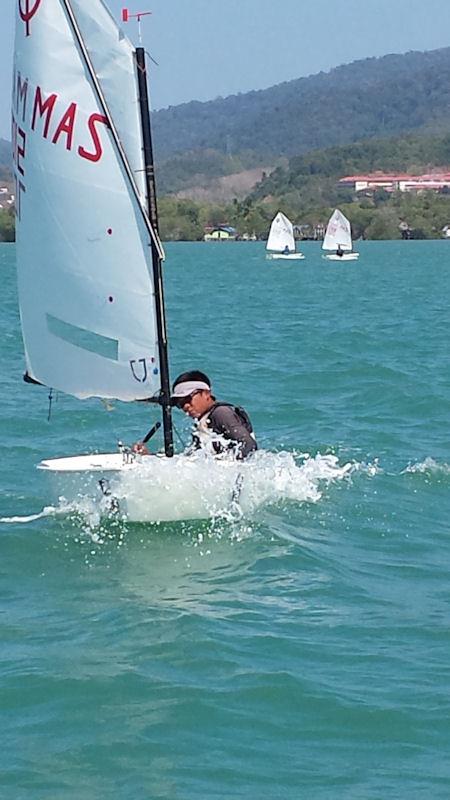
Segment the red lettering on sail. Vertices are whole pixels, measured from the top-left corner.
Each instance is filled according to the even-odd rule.
[[[43,132],[43,137],[47,138],[48,131],[53,111],[57,98],[57,94],[51,94],[44,102],[39,85],[36,89],[34,101],[32,120],[31,129],[35,130],[36,117],[38,113],[41,118],[46,114]]]
[[[22,122],[24,122],[26,113],[27,104],[28,78],[23,83],[20,73],[17,73],[17,78],[15,82],[15,105],[16,115],[21,117]],[[21,108],[21,115],[20,112],[20,106]]]
[[[26,152],[26,134],[19,126],[17,129],[17,145],[16,143],[17,155],[15,161],[17,165],[17,169],[23,177],[25,174],[24,168],[20,161],[21,158],[25,158]]]
[[[100,123],[108,126],[108,121],[106,117],[98,113],[92,113],[88,121],[88,126],[94,148],[94,152],[90,152],[80,145],[78,148],[78,153],[81,157],[94,162],[98,162],[101,158],[103,154],[103,150],[99,134],[96,128],[96,124]]]
[[[30,124],[30,130],[57,145],[63,142],[67,151],[74,151],[82,158],[95,163],[101,160],[104,150],[102,141],[101,126],[109,127],[107,117],[97,112],[91,114],[87,119],[87,124],[82,124],[79,112],[79,105],[77,101],[73,101],[67,106],[63,105],[56,91],[47,95],[39,84],[34,91],[34,97],[30,92],[32,81],[22,79],[17,72],[14,81],[14,93],[13,112],[16,122],[15,136],[17,137],[17,125],[22,124],[23,130],[27,131],[27,123]],[[16,145],[14,149],[17,167],[19,153]],[[64,110],[61,117],[60,106]]]
[[[30,0],[24,0],[24,4],[21,0],[19,0],[19,13],[22,20],[24,21],[25,25],[26,36],[28,37],[30,34],[30,22],[36,13],[40,5],[42,0],[35,0],[34,4],[30,8]],[[23,5],[25,6],[23,9]]]
[[[56,144],[59,138],[62,134],[66,134],[66,150],[72,150],[72,145],[74,130],[77,108],[77,104],[73,101],[64,114],[58,126],[52,139],[53,144]]]

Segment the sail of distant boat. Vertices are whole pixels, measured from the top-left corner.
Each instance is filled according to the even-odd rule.
[[[290,221],[282,212],[278,212],[276,216],[272,222],[266,247],[268,251],[279,252],[283,252],[287,249],[290,253],[295,251],[295,242],[292,223]]]
[[[336,209],[329,220],[322,246],[324,250],[336,250],[339,248],[344,251],[352,251],[351,229],[349,221],[339,209]]]
[[[157,396],[161,393],[161,337],[165,338],[164,318],[159,320],[154,298],[162,288],[156,285],[152,261],[152,249],[161,260],[164,254],[156,230],[149,218],[146,170],[135,51],[101,0],[38,0],[26,16],[17,3],[13,104],[14,163],[17,188],[17,264],[20,312],[28,376],[31,380],[84,399],[92,396],[130,401]]]
[[[333,213],[328,223],[322,247],[323,250],[332,251],[336,254],[332,256],[328,255],[327,258],[340,258],[343,260],[353,260],[357,258],[359,254],[352,252],[352,245],[351,226],[349,221],[338,208]]]
[[[273,258],[296,258],[294,259],[304,258],[303,254],[296,252],[296,247],[293,226],[289,218],[279,211],[271,223],[269,234],[266,246],[269,256]]]

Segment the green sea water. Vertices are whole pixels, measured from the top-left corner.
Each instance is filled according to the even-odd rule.
[[[450,351],[450,244],[439,242],[358,242],[359,263],[327,263],[315,243],[304,244],[305,262],[266,262],[262,243],[168,244],[165,279],[172,376],[187,368],[202,368],[212,377],[217,397],[244,405],[253,420],[261,449],[275,453],[277,491],[250,516],[154,525],[92,519],[83,507],[43,511],[50,503],[45,476],[34,468],[41,458],[115,448],[118,437],[129,443],[141,437],[156,419],[143,404],[117,406],[108,413],[99,402],[57,397],[48,422],[48,391],[22,383],[24,365],[16,295],[14,245],[0,245],[1,295],[0,512],[1,595],[0,688],[3,733],[0,754],[0,796],[12,800],[299,800],[446,799],[450,796]],[[294,495],[283,478],[283,464],[290,459],[317,492]],[[181,440],[188,440],[186,422],[177,411],[176,424]],[[335,473],[320,472],[328,458],[335,464]]]

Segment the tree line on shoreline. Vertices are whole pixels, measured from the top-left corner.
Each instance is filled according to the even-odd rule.
[[[267,238],[271,221],[280,208],[300,227],[304,238],[312,238],[313,230],[325,225],[337,205],[350,220],[354,239],[390,240],[404,238],[404,230],[408,229],[408,238],[421,239],[441,239],[444,227],[450,224],[450,194],[438,195],[429,192],[425,195],[413,195],[399,192],[390,196],[380,190],[371,198],[365,198],[356,202],[341,202],[331,205],[321,205],[299,214],[294,204],[280,203],[275,199],[265,203],[251,200],[235,201],[226,205],[212,205],[165,197],[159,201],[160,234],[163,241],[202,241],[206,226],[232,225],[242,237],[243,234],[256,235],[257,239],[263,240]],[[14,210],[0,210],[0,242],[13,242],[15,238]]]
[[[15,213],[13,208],[0,209],[0,242],[15,242]]]
[[[408,238],[427,239],[441,238],[444,226],[450,225],[450,192],[425,191],[421,193],[375,191],[356,194],[351,188],[339,186],[339,178],[350,174],[380,171],[418,174],[435,169],[450,169],[450,134],[424,136],[417,134],[391,138],[371,139],[312,151],[292,158],[263,179],[246,199],[237,199],[225,204],[202,203],[169,195],[162,198],[159,203],[162,238],[166,240],[202,240],[206,227],[227,224],[235,227],[239,234],[255,234],[258,239],[266,239],[271,222],[278,210],[282,210],[308,238],[315,229],[325,226],[334,209],[338,206],[351,222],[354,238],[375,239],[404,239],[406,229]]]

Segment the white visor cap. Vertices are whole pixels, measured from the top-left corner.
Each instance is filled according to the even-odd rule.
[[[176,385],[171,395],[172,399],[187,397],[196,391],[202,390],[206,390],[210,391],[211,387],[206,383],[202,381],[185,381],[187,382],[182,382]]]

